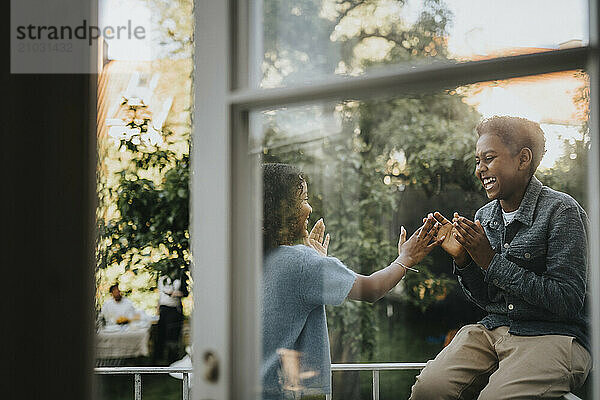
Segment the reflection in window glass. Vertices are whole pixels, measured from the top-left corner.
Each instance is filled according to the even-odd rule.
[[[535,176],[545,185],[572,196],[584,209],[587,205],[587,157],[590,145],[587,121],[589,90],[586,75],[578,70],[559,73],[483,83],[418,96],[366,101],[327,102],[278,109],[257,114],[262,123],[262,133],[252,146],[251,152],[262,154],[264,183],[263,367],[262,372],[266,398],[277,395],[277,390],[306,393],[328,391],[328,343],[332,363],[423,362],[434,358],[447,345],[462,326],[479,321],[492,311],[480,308],[464,294],[447,252],[438,248],[411,265],[420,272],[406,271],[406,276],[377,302],[355,301],[354,283],[344,265],[355,273],[367,276],[390,265],[398,257],[397,240],[403,226],[410,237],[423,223],[428,214],[437,211],[451,219],[455,211],[472,221],[477,211],[508,186],[506,171],[494,170],[474,130],[480,121],[498,115],[520,117],[539,123],[545,135],[546,151],[541,160],[532,151],[533,163],[541,161]],[[563,238],[557,232],[529,237],[525,229],[518,230],[511,250],[501,246],[503,238],[490,235],[490,243],[521,270],[531,270],[540,280],[562,275],[553,258],[572,242],[582,250],[568,260],[579,279],[577,293],[585,293],[585,232],[581,220],[580,229]],[[497,304],[520,309],[512,318],[528,321],[555,321],[535,325],[540,334],[547,333],[551,324],[561,334],[576,337],[576,342],[587,346],[586,324],[577,316],[577,296],[561,297],[558,285],[547,296],[565,300],[545,302],[543,294],[525,296],[522,289],[535,293],[534,284],[509,292],[494,291]],[[371,398],[372,374],[363,372],[333,372],[333,399]],[[408,398],[418,371],[389,371],[381,374],[381,395],[385,398]],[[537,223],[551,228],[555,222],[547,208],[531,214]],[[315,225],[318,245],[298,246]],[[573,391],[585,399],[589,390],[586,386]],[[326,307],[327,333],[324,329],[323,303]],[[320,254],[327,243],[328,262]],[[293,167],[278,167],[266,163],[286,163]],[[506,214],[520,221],[522,216]],[[508,312],[495,310],[505,318]],[[530,266],[531,259],[540,265]],[[572,310],[563,307],[572,303]]]
[[[586,45],[588,41],[587,22],[587,2],[582,0],[568,2],[539,0],[527,1],[430,0],[426,1],[366,0],[359,1],[327,0],[291,1],[267,0],[263,2],[264,32],[263,88],[311,82],[334,74],[355,75],[377,66],[407,63],[428,63],[444,60],[468,61],[523,54],[534,53]]]
[[[132,41],[105,40],[101,56],[102,61],[98,81],[98,207],[97,212],[98,234],[96,284],[96,366],[167,366],[176,362],[191,367],[191,348],[190,319],[193,303],[190,271],[189,220],[189,144],[191,128],[193,1],[179,0],[170,2],[130,0],[117,2],[105,0],[99,2],[100,24],[114,26],[129,18],[144,25],[150,39],[143,47]],[[144,398],[181,398],[181,381],[164,374],[143,377]],[[120,398],[133,392],[132,375],[97,375],[98,398]]]

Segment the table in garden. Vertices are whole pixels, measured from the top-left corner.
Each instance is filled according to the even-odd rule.
[[[120,326],[108,326],[102,329],[97,333],[96,342],[96,358],[103,359],[132,358],[142,356],[149,356],[148,344],[150,335],[150,324],[142,323],[131,323]]]

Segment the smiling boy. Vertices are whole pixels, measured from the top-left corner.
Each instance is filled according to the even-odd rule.
[[[422,371],[413,387],[411,399],[514,399],[557,398],[583,384],[591,367],[590,344],[585,307],[587,272],[587,215],[579,204],[569,195],[548,188],[533,176],[545,151],[545,137],[539,125],[529,120],[513,117],[494,117],[481,122],[476,129],[479,136],[476,148],[476,173],[491,201],[476,212],[475,223],[455,213],[452,223],[437,212],[436,219],[443,224],[440,235],[451,233],[442,246],[454,259],[454,270],[467,297],[488,313],[478,324],[464,326],[449,345]]]

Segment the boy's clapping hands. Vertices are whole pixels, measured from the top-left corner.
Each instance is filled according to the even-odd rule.
[[[456,231],[453,235],[456,239],[469,254],[476,264],[483,269],[487,269],[489,266],[495,254],[495,253],[491,246],[480,221],[473,222],[464,217],[462,217],[455,213],[453,220],[453,226]]]
[[[446,238],[441,246],[446,252],[454,258],[455,262],[458,266],[465,266],[472,259],[479,266],[484,269],[488,268],[495,253],[491,246],[483,228],[478,220],[473,222],[455,212],[452,221],[449,220],[437,211],[432,215],[441,226],[438,232],[438,238],[445,236]]]

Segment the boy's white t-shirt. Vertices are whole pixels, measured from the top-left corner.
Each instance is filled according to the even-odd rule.
[[[503,209],[502,212],[503,218],[505,226],[509,225],[514,219],[518,211],[518,209],[512,212],[505,212]]]

